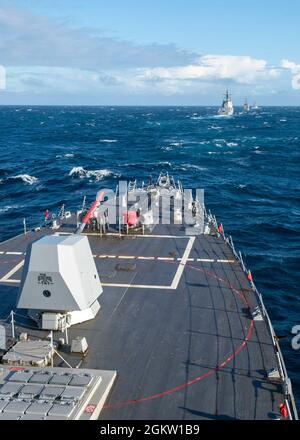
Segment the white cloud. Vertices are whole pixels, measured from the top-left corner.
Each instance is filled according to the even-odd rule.
[[[246,89],[252,94],[259,93],[269,95],[281,87],[278,80],[283,67],[294,74],[293,88],[300,88],[300,74],[299,65],[284,59],[280,68],[271,67],[266,60],[253,58],[249,56],[198,54],[177,47],[171,44],[156,44],[140,45],[133,42],[120,40],[103,34],[99,29],[73,28],[65,22],[17,9],[0,7],[0,63],[6,66],[7,76],[7,93],[37,95],[42,97],[71,95],[80,97],[88,95],[95,96],[112,95],[117,96],[157,96],[211,94],[221,93],[221,89],[228,85],[235,94],[240,90],[243,97]]]
[[[216,55],[206,55],[200,57],[197,63],[184,66],[166,68],[162,67],[142,70],[146,79],[153,79],[157,78],[169,80],[231,80],[240,84],[251,84],[259,80],[273,79],[279,77],[279,71],[274,68],[269,68],[266,60],[254,59],[248,56]]]
[[[269,68],[267,61],[256,59],[246,56],[230,56],[206,55],[199,58],[197,63],[167,68],[163,67],[151,68],[126,68],[104,69],[100,71],[62,67],[47,67],[41,66],[10,68],[8,87],[10,91],[16,91],[20,92],[31,91],[35,93],[51,93],[52,91],[68,93],[90,92],[92,88],[94,92],[106,93],[112,90],[117,91],[121,94],[160,94],[164,95],[187,94],[206,91],[210,89],[215,90],[217,84],[222,88],[229,83],[239,86],[251,86],[254,92],[254,88],[268,89],[269,80],[274,80],[279,77],[280,71],[274,68]]]

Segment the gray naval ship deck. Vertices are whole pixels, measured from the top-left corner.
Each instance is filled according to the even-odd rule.
[[[69,339],[85,335],[89,345],[88,355],[80,360],[80,368],[98,368],[117,371],[117,379],[100,416],[102,420],[123,419],[161,419],[182,420],[209,419],[248,420],[277,418],[279,404],[286,403],[290,419],[297,417],[292,392],[278,344],[268,317],[254,284],[248,279],[244,264],[235,250],[231,239],[217,233],[206,235],[187,236],[182,225],[167,225],[157,224],[150,233],[121,233],[112,228],[102,236],[92,231],[86,231],[104,291],[100,298],[101,308],[95,319],[69,328]],[[54,234],[51,228],[43,228],[13,238],[0,244],[0,284],[1,318],[6,317],[15,305],[25,252],[29,244],[47,234]],[[18,329],[44,338],[48,332],[26,328],[16,315]],[[78,361],[66,352],[61,353],[73,367]],[[69,233],[73,227],[66,224],[60,227],[59,233]],[[62,360],[56,359],[57,366],[62,366]]]

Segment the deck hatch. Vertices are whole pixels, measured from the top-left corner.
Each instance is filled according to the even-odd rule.
[[[29,371],[17,371],[12,373],[12,375],[8,377],[8,381],[10,382],[14,382],[27,383],[33,375],[33,373]]]
[[[36,373],[29,379],[29,383],[47,384],[51,379],[53,376],[53,374],[46,372],[39,372],[41,373]]]
[[[21,400],[19,401],[15,400],[10,402],[9,403],[6,407],[5,406],[4,413],[14,413],[20,415],[25,413],[26,409],[30,406],[30,402],[22,401]]]
[[[75,404],[73,403],[66,402],[64,403],[55,403],[51,409],[48,414],[49,416],[58,417],[62,417],[69,418],[72,413],[75,407]]]
[[[54,374],[52,378],[50,379],[49,384],[54,385],[68,385],[72,378],[72,375],[70,374]]]
[[[89,386],[93,378],[92,376],[88,375],[74,375],[72,379],[69,384],[71,386],[85,386],[85,387]]]
[[[46,416],[53,405],[53,403],[47,402],[34,402],[27,408],[26,413],[26,414],[30,414],[40,416]]]
[[[65,391],[65,387],[61,386],[45,386],[45,387],[41,393],[40,395],[40,399],[43,400],[54,400],[60,397],[63,392]]]
[[[67,387],[61,396],[61,400],[68,401],[76,401],[80,400],[84,396],[86,389],[85,387],[74,386],[72,387]]]
[[[22,385],[21,384],[11,383],[8,382],[1,386],[0,391],[0,398],[3,398],[12,397],[18,393],[22,387]]]
[[[33,384],[32,385],[28,384],[29,385],[25,385],[21,390],[19,394],[19,398],[28,399],[32,399],[36,397],[40,394],[43,389],[44,386],[43,385]]]
[[[5,407],[6,407],[9,402],[8,400],[0,400],[0,412],[2,412]]]

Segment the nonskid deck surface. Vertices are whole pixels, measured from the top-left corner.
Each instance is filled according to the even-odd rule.
[[[70,340],[77,336],[86,336],[89,346],[89,352],[80,367],[117,370],[118,377],[106,406],[101,415],[102,419],[267,419],[278,413],[278,405],[284,401],[281,386],[266,379],[266,370],[278,367],[269,329],[264,321],[253,322],[250,310],[257,305],[257,299],[230,248],[220,237],[199,235],[195,237],[185,236],[182,227],[157,225],[152,233],[145,236],[89,235],[89,240],[104,291],[100,299],[101,309],[95,319],[68,329]],[[2,307],[1,318],[5,318],[15,304],[24,255],[27,245],[52,230],[44,229],[0,244],[0,296]],[[28,331],[36,335],[46,335],[46,332]],[[67,360],[73,365],[75,359],[67,354]]]

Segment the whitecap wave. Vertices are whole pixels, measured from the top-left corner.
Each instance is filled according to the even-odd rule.
[[[187,166],[185,167],[199,171],[203,171],[207,170],[207,168],[199,166],[199,165],[190,164],[188,163],[184,163],[183,166]]]
[[[0,214],[3,213],[5,213],[12,210],[18,209],[23,207],[23,205],[6,205],[8,206],[1,207],[0,210]]]
[[[107,169],[91,170],[87,170],[82,167],[74,167],[69,171],[69,176],[71,176],[79,178],[88,178],[97,181],[103,180],[106,177],[113,175],[112,171],[111,171]]]
[[[27,174],[18,174],[20,175],[12,176],[11,179],[17,180],[21,180],[25,183],[31,185],[37,182],[39,180],[35,177]]]
[[[100,139],[99,142],[106,143],[114,143],[119,142],[115,139]]]

